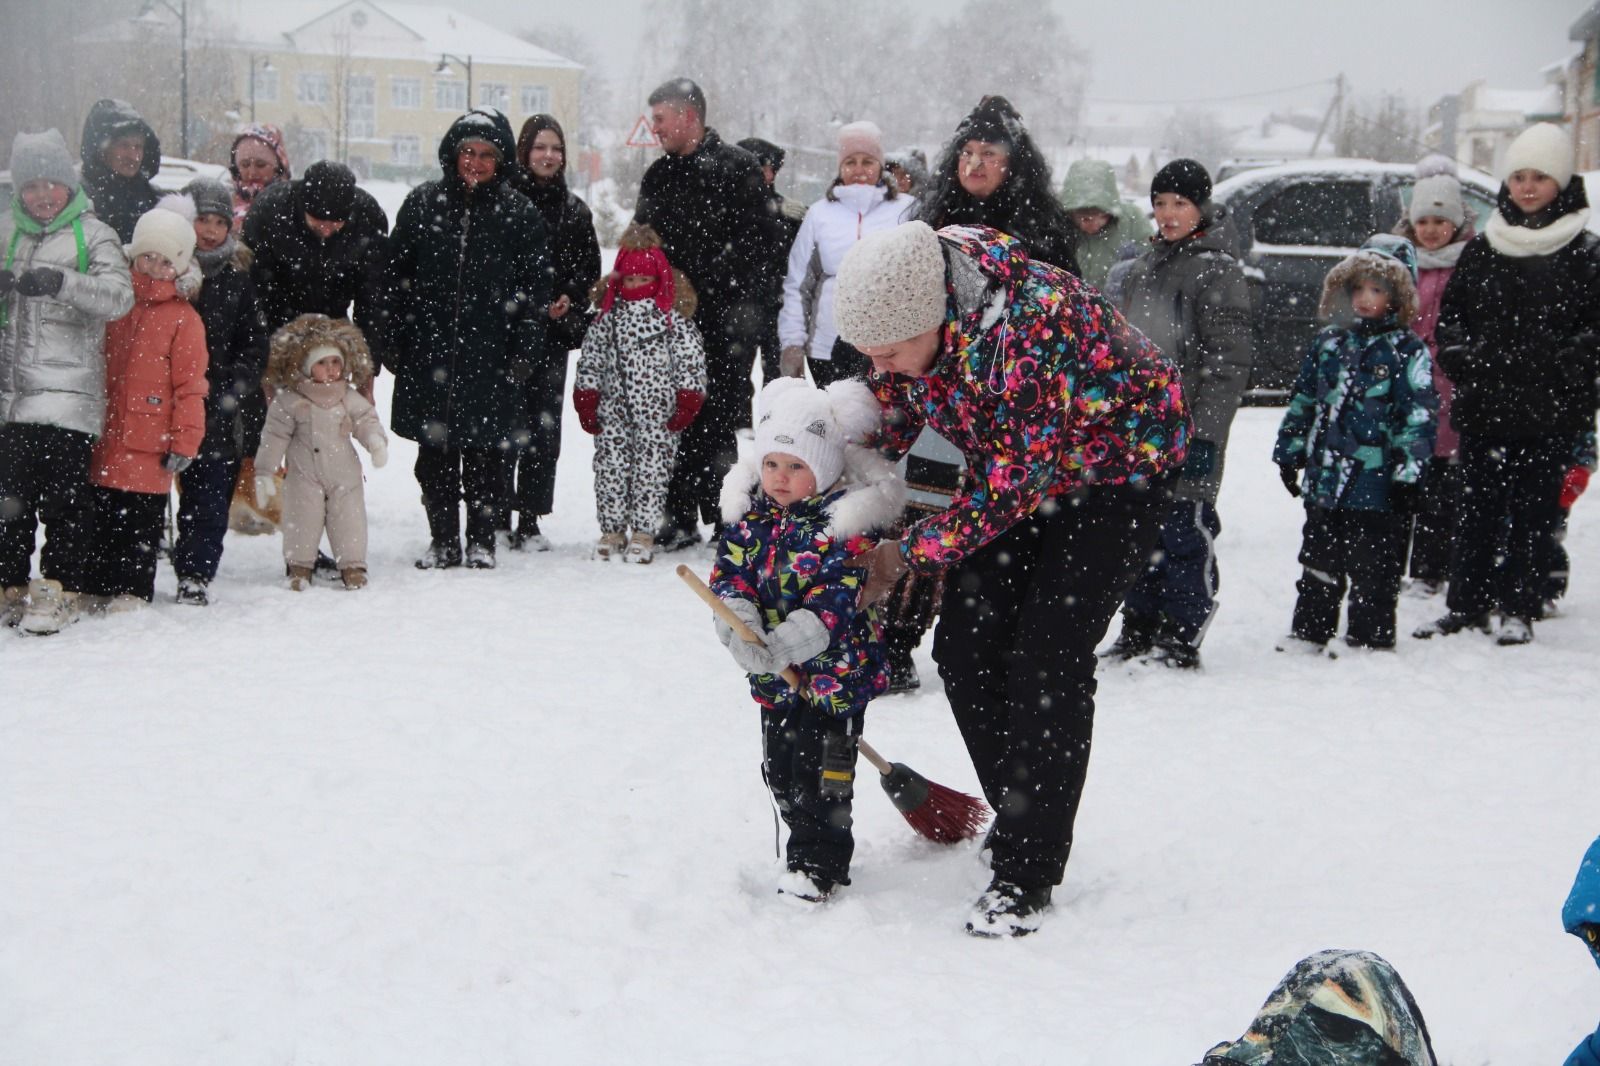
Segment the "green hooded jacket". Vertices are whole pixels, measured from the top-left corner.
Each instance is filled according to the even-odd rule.
[[[1061,197],[1064,209],[1069,212],[1090,207],[1112,215],[1112,221],[1096,235],[1080,232],[1078,236],[1077,259],[1083,279],[1098,288],[1103,286],[1120,249],[1132,244],[1142,253],[1154,231],[1144,211],[1120,197],[1112,167],[1101,160],[1081,159],[1071,164],[1063,183]]]

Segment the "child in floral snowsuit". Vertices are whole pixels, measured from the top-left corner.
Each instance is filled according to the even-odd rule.
[[[874,612],[857,608],[864,572],[848,561],[877,543],[872,531],[891,528],[903,510],[904,485],[887,459],[856,443],[878,428],[879,407],[864,383],[846,379],[821,392],[801,379],[781,378],[763,388],[754,456],[735,465],[724,480],[721,509],[725,526],[710,587],[765,641],[764,645],[744,643],[719,619],[718,637],[749,676],[752,695],[762,709],[764,777],[789,831],[787,870],[778,892],[802,901],[819,902],[847,880],[853,845],[850,813],[857,745],[867,703],[889,687],[887,653]],[[779,675],[789,664],[798,668],[804,686],[796,692]]]
[[[1354,647],[1393,649],[1405,530],[1419,498],[1419,482],[1434,445],[1437,399],[1432,382],[1432,360],[1425,342],[1409,328],[1417,309],[1416,254],[1409,240],[1378,234],[1328,273],[1320,312],[1336,321],[1316,334],[1306,354],[1273,451],[1285,486],[1292,496],[1304,495],[1307,514],[1299,559],[1304,567],[1292,624],[1292,636],[1314,647],[1323,647],[1336,634],[1340,602],[1348,588],[1346,643]]]

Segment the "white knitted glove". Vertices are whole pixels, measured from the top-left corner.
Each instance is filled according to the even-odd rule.
[[[765,628],[760,609],[753,601],[737,598],[731,598],[723,601],[727,608],[758,634],[763,633]],[[718,615],[713,615],[714,626],[718,639],[724,647],[730,647],[734,643],[746,643],[735,634],[731,626]]]
[[[769,672],[776,673],[787,665],[807,662],[824,652],[830,644],[830,634],[818,615],[808,609],[801,609],[790,613],[784,621],[770,631],[765,641],[774,665]]]

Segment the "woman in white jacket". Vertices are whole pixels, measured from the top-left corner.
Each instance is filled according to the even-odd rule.
[[[896,226],[915,213],[916,199],[900,194],[884,177],[881,131],[872,122],[854,122],[839,129],[839,175],[824,197],[810,206],[791,248],[778,327],[781,347],[781,370],[788,376],[802,376],[808,356],[813,377],[819,387],[847,377],[863,376],[868,364],[854,349],[838,340],[833,311],[834,278],[843,256],[866,234]]]

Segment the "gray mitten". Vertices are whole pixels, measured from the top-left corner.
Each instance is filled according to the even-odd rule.
[[[809,610],[801,609],[793,612],[766,636],[767,649],[775,665],[769,672],[776,672],[789,664],[801,664],[817,656],[829,647],[830,634],[818,615]]]
[[[760,607],[752,601],[736,598],[723,600],[725,606],[757,634],[763,634],[765,629]],[[731,626],[718,615],[713,615],[714,627],[719,641],[726,647],[730,647],[733,642],[744,643],[742,639],[735,635]]]

